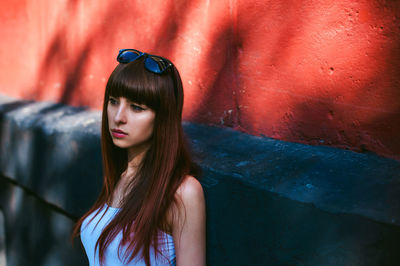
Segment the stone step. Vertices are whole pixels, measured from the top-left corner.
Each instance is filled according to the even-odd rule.
[[[322,146],[312,146],[247,135],[233,130],[185,122],[184,129],[189,138],[194,158],[203,170],[202,182],[207,200],[207,259],[210,265],[396,265],[400,263],[400,259],[394,249],[398,246],[400,218],[400,162],[370,154],[363,154]],[[23,101],[0,96],[0,172],[6,184],[19,187],[22,194],[32,195],[46,207],[70,220],[86,211],[98,195],[102,180],[100,145],[100,112],[46,102]],[[9,206],[19,196],[6,191],[0,206]],[[5,221],[14,214],[5,211]],[[20,204],[21,209],[26,208],[29,203]]]

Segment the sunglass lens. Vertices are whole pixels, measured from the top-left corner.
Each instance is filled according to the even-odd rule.
[[[145,64],[146,68],[152,72],[157,73],[161,73],[165,70],[162,66],[161,63],[158,62],[154,59],[150,57],[147,57],[145,60]]]
[[[118,62],[123,63],[127,63],[131,62],[135,60],[142,55],[139,52],[130,50],[126,50],[126,51],[121,52],[117,58]]]

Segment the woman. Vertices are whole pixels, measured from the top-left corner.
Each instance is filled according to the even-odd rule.
[[[205,205],[202,187],[194,176],[197,172],[186,147],[181,123],[183,102],[183,91],[182,84],[178,71],[170,61],[161,57],[144,53],[133,49],[124,49],[119,52],[117,59],[119,63],[107,82],[103,106],[101,139],[104,173],[104,183],[99,197],[92,207],[77,223],[74,228],[74,237],[80,234],[82,242],[91,265],[205,265]]]

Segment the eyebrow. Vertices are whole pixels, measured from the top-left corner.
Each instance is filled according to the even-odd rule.
[[[145,104],[141,104],[137,102],[133,101],[126,97],[122,96],[115,96],[109,95],[109,98],[113,98],[116,99],[121,98],[125,98],[126,100],[129,104],[133,104],[137,105],[141,107],[150,108]]]

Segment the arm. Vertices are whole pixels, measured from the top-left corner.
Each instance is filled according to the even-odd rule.
[[[184,266],[188,265],[195,266],[203,266],[206,264],[205,259],[206,248],[205,225],[205,203],[204,196],[201,184],[192,176],[188,176],[180,186],[177,191],[179,202],[175,208],[174,213],[175,213],[172,224],[172,233],[174,240],[177,263],[178,266]]]

